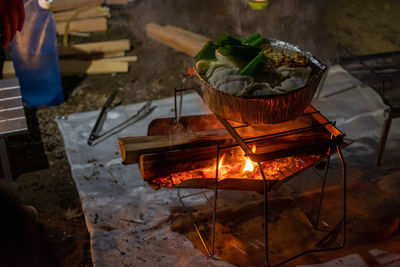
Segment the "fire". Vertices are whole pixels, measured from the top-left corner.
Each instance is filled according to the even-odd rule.
[[[244,167],[242,172],[250,171],[251,173],[254,169],[254,167],[251,160],[250,159],[246,157],[246,160],[245,167]]]
[[[242,150],[238,151],[235,153],[229,154],[231,153],[221,154],[217,167],[214,160],[213,164],[204,167],[171,174],[164,177],[155,177],[151,183],[159,187],[172,188],[178,186],[185,181],[197,179],[215,179],[216,173],[216,169],[218,166],[218,180],[221,181],[225,179],[242,179],[261,180],[263,179],[260,173],[258,164],[254,163],[247,157],[245,157]],[[305,156],[301,155],[298,156],[278,158],[273,160],[261,162],[261,166],[268,180],[283,180],[288,176],[308,167],[315,162],[319,161],[321,157],[320,155],[311,155]],[[252,151],[255,152],[256,147],[251,147]]]
[[[221,169],[224,158],[224,156],[222,156],[219,162],[218,167],[220,169]]]
[[[222,177],[223,176],[225,172],[223,168],[222,167],[223,165],[224,155],[223,155],[220,160],[218,165],[218,169],[219,175]]]
[[[254,171],[254,167],[253,162],[249,159],[251,158],[245,157],[246,163],[245,161],[245,166],[242,171],[243,172],[249,171],[250,172]],[[252,151],[254,154],[256,150],[256,146],[253,146]]]

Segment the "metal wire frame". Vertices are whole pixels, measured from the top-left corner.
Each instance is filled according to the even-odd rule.
[[[391,106],[386,100],[386,96],[385,98],[386,93],[387,79],[391,78],[390,77],[386,75],[384,75],[378,72],[373,68],[369,66],[363,62],[362,57],[358,57],[351,53],[349,49],[346,48],[343,44],[339,43],[337,45],[337,49],[336,58],[337,64],[340,64],[340,61],[345,59],[341,59],[340,55],[342,51],[346,52],[354,62],[356,62],[363,66],[366,69],[373,75],[377,77],[376,78],[380,80],[381,84],[381,92],[382,98],[386,105]],[[355,88],[357,87],[351,87],[347,89],[350,90]],[[368,59],[368,56],[363,56],[364,59]]]
[[[391,101],[391,97],[387,97],[387,90],[392,89],[396,86],[396,76],[379,72],[390,66],[378,67],[372,67],[364,62],[373,59],[400,56],[400,51],[389,52],[369,55],[356,56],[348,49],[343,45],[339,43],[337,46],[337,64],[341,64],[346,69],[345,65],[347,61],[358,63],[374,77],[380,82],[380,85],[373,85],[367,82],[368,85],[377,91],[385,105],[389,107],[384,111],[385,121],[383,127],[382,127],[377,156],[377,165],[380,166],[384,151],[388,134],[389,132],[392,119],[400,117],[400,105]],[[340,57],[341,52],[345,52],[349,57]],[[354,86],[340,92],[339,93],[356,88]],[[398,71],[398,67],[395,63],[392,67],[397,67]],[[320,90],[317,95],[318,98]]]
[[[268,215],[269,214],[268,205],[268,193],[270,189],[262,165],[262,161],[256,161],[260,171],[263,180],[264,202],[264,218],[265,266],[279,266],[298,258],[309,253],[330,251],[340,249],[344,247],[346,239],[346,211],[347,199],[346,195],[347,189],[347,179],[346,164],[339,145],[335,143],[334,137],[331,135],[331,145],[328,150],[327,155],[327,162],[322,180],[321,193],[315,223],[311,220],[303,209],[301,209],[316,231],[318,228],[323,201],[327,177],[330,164],[330,157],[332,149],[335,148],[338,152],[342,167],[343,193],[343,216],[339,223],[318,243],[321,243],[335,233],[341,228],[343,239],[341,244],[335,247],[307,250],[291,257],[275,265],[270,265],[269,260],[269,244]],[[216,172],[214,184],[214,203],[212,204],[202,188],[198,193],[181,196],[179,187],[178,189],[178,199],[191,220],[200,239],[209,257],[215,256],[215,227],[217,212],[219,163],[220,153],[221,150],[230,146],[221,147],[219,144],[217,149]],[[202,193],[204,195],[212,209],[213,214],[212,221],[211,244],[211,252],[208,247],[203,236],[200,231],[197,223],[192,213],[186,206],[182,199]],[[243,150],[246,156],[252,158],[255,154],[249,147],[246,142],[256,142],[265,138],[272,138],[293,133],[299,131],[306,131],[321,127],[327,124],[333,124],[330,122],[320,125],[301,128],[279,133],[244,139],[237,133],[236,129],[249,126],[247,125],[242,125],[234,127],[226,120],[216,115],[219,120]],[[195,90],[199,92],[197,87],[190,87],[192,88],[175,89],[174,96],[175,104],[175,122],[179,122],[182,106],[183,96],[182,92],[189,90]],[[177,109],[177,93],[181,93],[179,111]],[[185,79],[182,86],[186,85]],[[297,203],[296,199],[292,196]]]

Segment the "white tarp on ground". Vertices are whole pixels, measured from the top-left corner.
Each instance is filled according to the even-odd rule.
[[[155,118],[174,116],[173,97],[152,102],[156,109],[148,116],[92,148],[86,144],[91,129],[99,112],[98,111],[74,114],[65,119],[56,119],[63,136],[66,151],[71,167],[73,176],[81,199],[87,226],[90,234],[92,258],[94,266],[231,266],[226,262],[207,259],[201,251],[197,250],[187,238],[172,231],[168,224],[164,223],[170,213],[170,207],[177,206],[176,191],[161,189],[155,192],[142,180],[137,165],[122,166],[117,141],[117,137],[146,135],[148,124]],[[352,142],[344,151],[348,164],[364,171],[362,176],[360,172],[354,173],[355,179],[371,178],[386,174],[397,166],[400,155],[400,136],[400,122],[394,119],[383,159],[384,167],[379,168],[375,166],[376,152],[383,120],[383,111],[385,106],[373,90],[361,85],[338,66],[334,66],[330,70],[323,88],[320,98],[313,103],[326,117],[337,122],[337,127],[347,134],[347,141]],[[144,103],[117,107],[109,113],[104,128],[106,130],[126,120],[142,107]],[[208,112],[201,100],[195,93],[184,97],[183,107],[184,115],[190,115]],[[203,197],[190,198],[191,204],[205,202]],[[331,94],[356,84],[355,89],[338,94]]]

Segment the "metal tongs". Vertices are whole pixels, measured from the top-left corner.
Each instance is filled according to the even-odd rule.
[[[134,123],[142,119],[151,113],[157,106],[151,106],[151,101],[147,102],[144,106],[137,111],[137,113],[118,125],[112,128],[101,134],[102,129],[105,121],[107,117],[107,112],[113,108],[121,104],[123,102],[121,101],[112,107],[112,103],[120,90],[116,89],[107,100],[103,106],[92,130],[91,131],[89,138],[87,142],[88,145],[93,146],[97,144],[111,136],[121,131],[125,128]]]

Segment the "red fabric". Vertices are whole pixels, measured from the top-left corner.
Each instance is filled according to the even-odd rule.
[[[9,42],[11,42],[16,32],[22,30],[25,16],[24,11],[24,6],[22,0],[0,0],[0,46],[4,47],[7,46]]]

